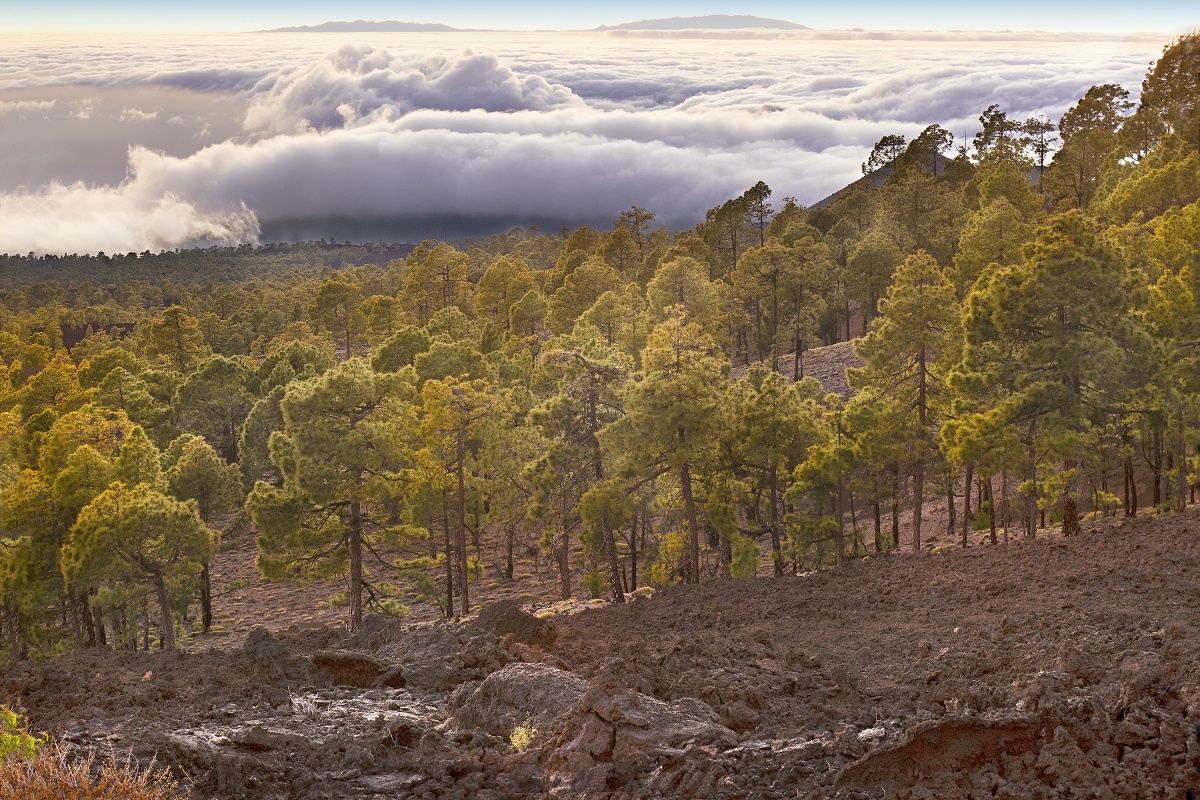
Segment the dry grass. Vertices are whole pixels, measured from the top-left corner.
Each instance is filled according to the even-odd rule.
[[[166,770],[153,769],[140,771],[130,761],[98,763],[93,758],[77,759],[64,749],[49,747],[32,760],[17,758],[0,764],[0,800],[181,800],[185,795]]]

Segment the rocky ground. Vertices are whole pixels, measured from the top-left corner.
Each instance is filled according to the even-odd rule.
[[[850,367],[861,367],[864,361],[853,353],[853,341],[847,341],[804,351],[801,365],[801,375],[818,379],[826,393],[832,392],[847,397],[852,393],[846,375],[846,369]],[[794,373],[795,361],[795,352],[781,355],[778,361],[778,369],[783,376],[790,379]],[[747,366],[733,367],[732,376],[738,378],[744,376],[748,370]],[[766,366],[771,367],[769,360],[764,362]]]
[[[569,615],[539,618],[503,602],[462,623],[409,623],[373,617],[354,638],[318,618],[286,629],[284,618],[208,650],[186,654],[81,652],[50,663],[23,663],[0,669],[0,702],[21,704],[32,724],[84,749],[127,753],[168,766],[196,798],[690,798],[1183,798],[1185,786],[1200,785],[1200,748],[1192,733],[1200,718],[1200,512],[1181,515],[1088,527],[1082,535],[869,559],[810,576],[718,582],[666,590],[621,607],[594,607]]]

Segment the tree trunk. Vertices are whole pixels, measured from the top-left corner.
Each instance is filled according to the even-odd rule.
[[[619,564],[615,534],[606,511],[601,518],[605,547],[607,553],[610,584],[613,602],[622,605],[625,601],[623,586],[623,574]]]
[[[505,573],[506,579],[510,581],[514,580],[514,560],[515,538],[515,527],[512,523],[506,526],[505,544],[506,548],[506,558]]]
[[[997,520],[996,505],[994,495],[994,476],[990,476],[985,484],[986,488],[989,514],[990,544],[995,545],[998,543],[997,532]]]
[[[89,592],[85,591],[80,595],[79,604],[79,610],[80,620],[82,624],[83,637],[87,647],[97,647],[97,638],[92,615],[88,598]]]
[[[779,520],[778,465],[773,463],[769,474],[770,484],[770,502],[771,506],[770,519],[770,526],[774,575],[778,577],[784,574],[784,566],[778,522]]]
[[[845,561],[845,553],[844,540],[845,529],[844,510],[845,496],[844,479],[839,475],[836,502],[837,526],[836,555],[836,564],[841,567]]]
[[[913,477],[912,550],[914,554],[921,554],[921,528],[923,509],[923,479],[924,463],[922,458],[918,458],[914,464]]]
[[[1002,504],[1003,520],[1003,541],[1006,546],[1009,541],[1010,513],[1007,470],[1002,470],[1001,481],[1002,496],[1001,500]]]
[[[206,634],[210,632],[213,618],[212,595],[210,565],[206,560],[202,566],[200,578],[200,596],[202,631]]]
[[[805,343],[802,336],[800,344],[798,362],[799,376],[798,380],[805,377],[804,361]]]
[[[947,533],[948,538],[952,543],[956,532],[957,510],[955,503],[955,477],[953,468],[947,463],[946,493],[947,499],[948,522]]]
[[[603,543],[609,576],[610,588],[614,603],[621,604],[625,602],[623,587],[623,573],[620,567],[617,549],[616,537],[607,508],[601,514],[601,524]],[[594,389],[587,395],[588,443],[591,449],[593,471],[597,482],[603,481],[605,477],[602,449],[596,435],[600,427],[597,411],[598,399],[598,389]]]
[[[350,559],[350,602],[348,614],[348,628],[351,633],[357,632],[361,627],[363,616],[363,593],[364,585],[363,574],[362,521],[360,504],[357,500],[350,504],[350,514],[348,544]]]
[[[969,537],[971,521],[971,497],[973,474],[973,464],[968,461],[966,465],[966,471],[964,487],[964,498],[962,532],[962,546],[965,548],[969,546]]]
[[[106,648],[108,644],[102,608],[98,605],[94,605],[93,608],[94,623],[97,636],[98,645]]]
[[[1062,533],[1065,537],[1079,534],[1081,530],[1075,493],[1069,489],[1063,500],[1063,510]]]
[[[470,612],[466,550],[466,513],[465,490],[465,430],[459,429],[456,438],[456,522],[455,541],[457,564],[458,591],[462,616],[467,616]]]
[[[874,540],[875,554],[883,553],[881,519],[881,505],[877,496],[873,503]]]
[[[174,650],[176,646],[170,600],[164,576],[159,573],[155,578],[154,585],[162,617],[162,634],[161,647],[165,650]],[[149,649],[147,640],[147,650]]]
[[[1072,536],[1080,533],[1081,529],[1078,508],[1078,489],[1077,491],[1078,479],[1077,475],[1071,478],[1063,488],[1063,515],[1061,532],[1063,536]],[[1064,471],[1070,472],[1075,465],[1063,463]]]
[[[924,462],[926,457],[927,415],[926,354],[925,349],[922,345],[918,359],[918,397],[917,401],[918,421],[916,461],[914,465],[914,483],[912,549],[914,554],[921,553],[921,527],[923,511],[924,489]]]
[[[689,527],[690,537],[690,554],[689,573],[687,583],[700,583],[700,554],[698,516],[692,489],[690,470],[689,466],[686,462],[680,469],[681,490],[685,505],[685,513]]]
[[[1186,509],[1187,497],[1187,484],[1186,445],[1184,425],[1184,414],[1182,404],[1177,410],[1177,456],[1176,461],[1177,487],[1176,510],[1181,513]]]
[[[1029,490],[1026,496],[1026,526],[1025,537],[1030,538],[1036,537],[1037,519],[1037,480],[1036,457],[1032,441],[1028,447],[1027,476],[1029,483]]]
[[[900,547],[899,536],[900,527],[899,529],[901,487],[899,473],[899,464],[893,464],[891,468],[892,478],[891,519],[891,530],[892,540],[890,549],[894,549]]]
[[[799,381],[802,376],[801,366],[802,362],[802,339],[799,328],[798,322],[794,331],[793,352],[793,382]]]
[[[1124,468],[1123,472],[1124,476],[1124,504],[1124,516],[1128,518],[1134,516],[1136,513],[1135,503],[1136,491],[1134,484],[1132,456],[1127,456],[1124,462]]]
[[[852,488],[847,487],[847,497],[851,518],[851,528],[853,536],[853,553],[858,556],[860,543],[865,553],[865,543],[863,543],[858,526],[854,492]]]
[[[570,542],[569,531],[564,520],[559,553],[560,587],[562,600],[569,600],[572,595],[569,555]]]
[[[443,524],[445,544],[446,566],[446,616],[448,620],[454,616],[455,596],[455,575],[453,550],[454,550],[451,531],[448,505],[443,491]]]
[[[630,537],[630,579],[629,588],[632,592],[638,588],[637,571],[637,562],[638,550],[637,545],[638,523],[638,516],[636,510],[632,514]]]
[[[1159,426],[1156,422],[1152,432],[1152,455],[1151,464],[1153,477],[1152,496],[1154,506],[1158,506],[1162,501],[1161,473],[1163,460],[1162,445],[1162,434]]]
[[[772,272],[772,317],[770,330],[771,334],[772,371],[779,373],[779,326],[778,303],[778,269]]]

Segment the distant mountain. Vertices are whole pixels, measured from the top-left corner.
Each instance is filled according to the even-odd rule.
[[[449,32],[459,30],[443,24],[433,24],[396,21],[372,21],[359,20],[355,21],[332,21],[313,26],[282,27],[264,32],[292,32],[313,33],[336,32],[342,33],[377,32]]]
[[[824,208],[828,206],[843,193],[855,186],[862,184],[866,184],[875,189],[883,185],[896,169],[896,160],[893,160],[815,203],[809,208]],[[944,173],[954,158],[940,153],[936,157],[932,169],[927,163],[925,168],[936,176]],[[1044,169],[1035,165],[1026,174],[1027,179],[1034,187],[1038,184]]]
[[[828,206],[840,195],[852,187],[864,184],[876,189],[882,186],[891,175],[895,172],[897,160],[894,159],[817,202],[811,205],[810,208],[824,208]],[[947,165],[954,159],[938,152],[932,168],[926,163],[927,171],[932,172],[935,176],[944,173]]]
[[[664,19],[645,20],[620,24],[611,26],[603,25],[594,30],[600,31],[617,30],[646,30],[669,31],[695,29],[730,30],[750,28],[788,30],[811,30],[808,26],[783,20],[770,19],[746,15],[729,15],[720,14],[688,17],[675,17]]]

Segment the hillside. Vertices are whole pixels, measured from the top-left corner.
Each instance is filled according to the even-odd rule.
[[[843,397],[849,397],[851,391],[846,375],[846,368],[862,366],[863,360],[853,353],[853,341],[845,341],[804,351],[801,371],[803,376],[817,379],[826,393],[835,393]],[[779,355],[779,371],[787,378],[791,378],[796,363],[795,352]],[[739,379],[745,376],[749,369],[748,365],[732,368],[731,374],[734,379]],[[769,362],[759,362],[769,367]]]
[[[1025,797],[1173,798],[1200,781],[1200,754],[1189,733],[1200,719],[1200,633],[1195,626],[1200,593],[1190,578],[1200,570],[1200,515],[1193,509],[1183,515],[1108,522],[1067,540],[1053,536],[916,557],[894,554],[796,578],[723,581],[670,589],[623,607],[598,607],[546,622],[497,605],[470,622],[404,626],[371,617],[358,637],[347,640],[338,628],[294,626],[282,633],[254,632],[245,647],[188,654],[82,651],[49,664],[24,662],[0,669],[0,700],[21,702],[33,724],[85,749],[114,750],[168,765],[199,798],[465,797]],[[535,729],[529,749],[520,753],[507,743],[510,731],[523,723]]]

